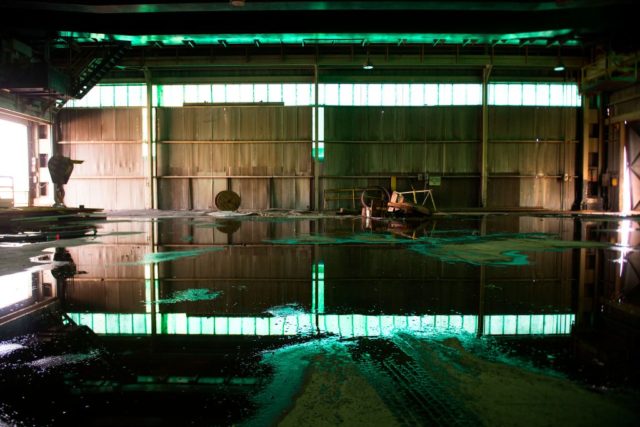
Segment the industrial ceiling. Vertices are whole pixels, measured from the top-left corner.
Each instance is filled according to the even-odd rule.
[[[156,81],[227,78],[263,79],[278,76],[294,79],[319,79],[339,81],[343,79],[431,79],[441,77],[466,80],[481,79],[483,69],[490,65],[496,78],[518,78],[579,80],[581,71],[601,55],[636,55],[639,39],[635,33],[637,2],[632,0],[480,1],[268,1],[254,0],[192,1],[188,2],[107,0],[25,1],[10,0],[0,3],[2,51],[0,66],[0,90],[22,100],[16,106],[32,105],[43,112],[68,99],[82,97],[97,81],[132,81],[152,78]],[[375,62],[377,68],[366,75],[360,75],[364,59]],[[559,60],[568,68],[562,75],[552,72]]]

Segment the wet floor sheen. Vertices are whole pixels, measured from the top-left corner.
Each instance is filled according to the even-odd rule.
[[[601,217],[500,215],[439,217],[423,221],[363,219],[359,217],[256,216],[219,218],[203,217],[115,218],[91,224],[92,234],[48,242],[0,244],[0,424],[23,426],[330,425],[637,425],[640,371],[637,366],[640,344],[640,233],[637,220]]]

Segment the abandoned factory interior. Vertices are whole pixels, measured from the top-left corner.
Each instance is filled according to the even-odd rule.
[[[637,0],[270,1],[266,0],[7,0],[0,3],[0,313],[0,426],[65,426],[638,426],[640,419],[640,4]]]

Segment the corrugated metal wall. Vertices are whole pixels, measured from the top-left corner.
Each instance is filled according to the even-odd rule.
[[[159,208],[164,209],[215,209],[214,198],[218,192],[229,189],[239,194],[242,200],[241,208],[250,209],[282,208],[291,209],[309,209],[312,169],[311,146],[311,107],[261,106],[207,106],[201,107],[158,108],[158,150]]]
[[[158,169],[158,199],[160,209],[215,209],[214,198],[219,191],[230,189],[241,195],[243,209],[307,209],[311,206],[313,173],[311,150],[312,130],[312,107],[253,106],[202,106],[166,107],[157,109]],[[397,176],[399,191],[425,187],[425,181],[418,176],[442,176],[441,185],[433,188],[437,207],[474,207],[479,206],[481,154],[481,108],[477,106],[425,107],[336,107],[325,107],[324,129],[325,157],[319,164],[319,191],[344,188],[362,188],[375,185],[390,186],[390,176]],[[489,108],[488,203],[489,207],[542,207],[550,209],[570,209],[575,199],[574,179],[577,143],[577,109],[562,107],[529,107],[495,106]],[[85,163],[77,166],[67,190],[67,204],[117,209],[145,208],[146,161],[142,156],[142,108],[105,108],[100,109],[66,109],[61,112],[64,153]],[[325,207],[351,206],[351,202],[329,202]]]
[[[442,175],[442,185],[434,188],[434,196],[439,206],[477,206],[480,179],[479,160],[481,133],[481,110],[477,107],[458,107],[325,107],[325,158],[322,170],[321,190],[378,185],[389,187],[390,175],[398,176],[398,191],[410,190],[412,184],[416,189],[424,187],[425,182],[418,180],[418,174]],[[353,178],[359,175],[364,178]]]
[[[82,206],[109,209],[144,209],[146,192],[145,172],[147,163],[142,155],[142,108],[122,108],[85,108],[79,109],[65,108],[58,115],[61,126],[61,141],[63,154],[77,160],[84,160],[84,164],[76,164],[69,183],[65,187],[65,205],[70,206]]]
[[[489,137],[488,168],[489,175],[488,194],[488,205],[495,207],[543,207],[549,209],[570,209],[575,199],[575,186],[572,177],[575,172],[576,151],[578,142],[577,125],[577,109],[560,107],[490,107],[489,112]]]

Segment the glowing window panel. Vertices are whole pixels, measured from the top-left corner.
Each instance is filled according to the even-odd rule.
[[[411,85],[407,84],[395,84],[396,96],[396,104],[394,105],[408,106],[412,105],[411,100]],[[416,92],[420,91],[422,88],[417,86]]]
[[[24,300],[29,299],[32,295],[32,272],[21,272],[3,276],[0,276],[0,308],[5,308]]]
[[[182,106],[184,102],[183,86],[175,85],[165,85],[163,88],[163,95],[161,100],[158,100],[161,102],[160,106]]]
[[[367,105],[372,106],[378,106],[382,105],[382,84],[368,84]]]
[[[133,318],[131,314],[127,314],[127,315],[122,316],[120,320],[120,333],[125,334],[133,334]]]
[[[242,333],[242,319],[240,318],[232,317],[228,319],[228,334],[231,335],[241,335]]]
[[[339,86],[341,85],[335,84],[325,84],[321,86],[320,97],[320,104],[325,105],[339,105]]]
[[[156,314],[156,320],[160,326],[158,330],[160,334],[257,335],[290,335],[316,332],[315,323],[316,315],[304,314],[282,317],[192,317],[182,313]],[[477,317],[473,315],[426,315],[422,316],[384,315],[375,316],[326,314],[320,316],[318,325],[321,332],[334,334],[345,337],[372,336],[390,336],[399,331],[415,331],[419,332],[432,330],[445,331],[465,331],[469,333],[476,333]],[[485,335],[531,335],[544,334],[548,335],[569,334],[576,316],[572,314],[549,314],[545,315],[495,315],[485,316]],[[69,317],[78,324],[87,326],[98,334],[150,334],[152,315],[148,314],[78,313],[68,313]]]
[[[394,329],[394,316],[387,315],[378,316],[380,317],[380,335],[383,336],[387,336],[391,335]]]
[[[518,106],[522,105],[522,85],[518,84],[508,84],[508,100],[507,105]]]
[[[338,317],[338,324],[339,330],[341,335],[351,337],[353,336],[353,315],[342,315]]]
[[[353,336],[355,337],[359,337],[366,336],[367,331],[366,324],[366,317],[362,315],[353,315],[352,320],[353,318]]]
[[[100,105],[104,107],[106,106],[110,107],[115,105],[115,86],[108,86],[98,86],[100,99]]]
[[[105,314],[101,313],[98,313],[92,316],[92,326],[91,328],[95,333],[100,334],[104,334],[106,331],[106,323]]]
[[[477,316],[470,315],[466,315],[464,316],[463,317],[463,328],[466,332],[471,333],[476,333],[477,331],[477,323],[478,321]]]
[[[222,84],[214,84],[211,89],[212,97],[212,102],[215,103],[225,103],[226,101],[226,85]],[[267,90],[265,84],[265,91]]]
[[[368,92],[368,88],[366,85],[362,84],[356,84],[354,85],[353,94],[353,100],[354,104],[352,105],[366,105],[368,96],[367,97]]]
[[[421,106],[425,105],[425,85],[421,84],[414,84],[412,85],[408,85],[409,97],[409,106]]]
[[[466,85],[456,84],[458,85],[453,85],[452,100],[453,105],[466,105],[467,101],[467,90]]]
[[[265,84],[257,84],[255,85],[254,86],[254,101],[257,102],[268,102],[268,86]]]
[[[431,315],[426,315],[422,317],[422,322],[423,328],[427,329],[428,328],[434,328],[435,326],[435,316]]]
[[[243,84],[239,86],[238,101],[240,102],[244,102],[248,103],[255,102],[254,93],[254,85],[250,84]]]
[[[406,327],[408,330],[415,331],[420,331],[421,329],[421,320],[420,316],[407,316],[407,323]]]
[[[202,334],[202,323],[200,319],[192,317],[188,317],[187,321],[188,321],[187,327],[188,329],[189,334]]]
[[[512,335],[516,334],[517,330],[517,326],[518,316],[512,315],[508,315],[503,317],[503,333],[505,334]]]
[[[198,86],[196,85],[185,85],[184,88],[184,102],[187,103],[196,103],[201,102],[198,96]]]
[[[201,324],[200,329],[202,334],[211,335],[213,335],[215,331],[215,319],[211,317],[201,318]]]
[[[120,326],[119,324],[120,318],[118,314],[108,313],[110,314],[106,314],[106,318],[105,333],[108,334],[115,334],[119,333]]]
[[[283,101],[285,105],[296,105],[296,85],[290,84],[284,84],[283,87]]]
[[[269,84],[268,87],[268,102],[282,102],[283,98],[282,93],[282,84]]]
[[[406,317],[398,316],[394,316],[393,321],[393,325],[394,329],[399,329],[406,330],[408,326],[408,320]]]
[[[564,92],[564,87],[560,85],[550,85],[550,89],[549,104],[551,106],[561,106],[565,105]]]
[[[530,318],[531,327],[530,330],[530,334],[542,334],[544,329],[544,316],[542,315],[531,315]]]
[[[366,336],[381,336],[381,321],[380,317],[376,316],[365,316]]]
[[[466,101],[466,105],[482,105],[482,85],[478,84],[467,84],[466,87],[467,96]]]
[[[283,330],[283,334],[286,335],[294,335],[298,334],[298,316],[286,316],[284,320]]]
[[[228,318],[222,317],[216,317],[215,320],[214,326],[214,330],[216,335],[229,335]]]
[[[540,106],[549,106],[550,98],[550,89],[549,85],[545,84],[538,84],[536,88],[536,101],[535,105]]]
[[[269,319],[267,318],[257,318],[256,321],[255,332],[256,330],[256,335],[260,335],[262,336],[269,335]]]
[[[462,316],[458,315],[452,315],[450,316],[449,317],[449,322],[448,327],[450,328],[457,329],[461,329],[462,327],[463,321]]]
[[[424,104],[428,106],[434,106],[439,105],[439,84],[425,84],[424,87]]]
[[[188,328],[187,317],[185,313],[172,313],[167,315],[169,322],[169,324],[174,334],[187,334]]]
[[[448,329],[450,326],[450,317],[445,315],[436,315],[435,318],[435,328],[438,329]]]
[[[226,87],[226,102],[251,102],[251,99],[246,100],[242,98],[242,93],[241,89],[242,85],[236,84],[227,84]]]
[[[296,105],[301,106],[313,105],[315,102],[314,94],[315,90],[314,86],[309,84],[296,84]]]
[[[396,85],[390,84],[382,84],[381,87],[381,105],[386,106],[394,106],[398,105],[397,98]]]
[[[354,88],[352,84],[339,84],[339,105],[343,105],[347,106],[354,105],[354,100],[353,96]]]
[[[340,334],[340,330],[339,317],[338,315],[324,315],[324,329],[327,333]]]
[[[491,105],[508,105],[509,88],[509,84],[496,84],[489,86],[493,88],[492,100],[488,103]],[[491,89],[490,92],[491,94]]]
[[[536,105],[536,90],[537,86],[534,84],[522,84],[522,105],[527,106],[532,106]]]
[[[244,335],[256,335],[256,319],[254,318],[246,317],[241,319],[241,333]]]
[[[440,84],[439,87],[438,101],[438,105],[444,106],[453,104],[453,85],[449,84]]]
[[[129,104],[129,92],[127,86],[115,86],[114,89],[114,105],[125,107]],[[94,90],[91,90],[88,95]]]
[[[531,317],[529,316],[519,316],[516,330],[516,334],[530,334],[531,328]]]
[[[269,327],[270,335],[284,335],[284,320],[283,318],[275,317],[271,317],[273,318],[269,318]]]

